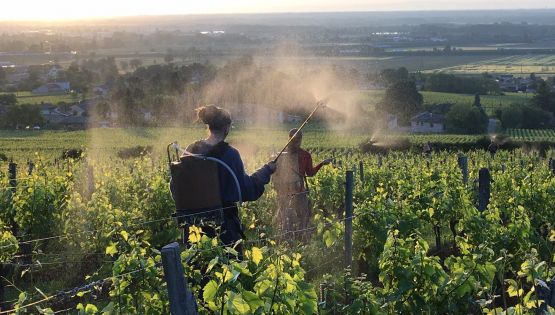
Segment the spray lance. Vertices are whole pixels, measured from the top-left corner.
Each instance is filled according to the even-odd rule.
[[[316,112],[318,109],[326,107],[326,102],[327,104],[328,99],[324,99],[324,100],[319,101],[318,100],[317,105],[314,109],[293,135],[288,141],[286,145],[283,148],[278,154],[276,157],[273,162],[276,163],[280,156],[282,155],[293,140],[302,130],[310,120]]]

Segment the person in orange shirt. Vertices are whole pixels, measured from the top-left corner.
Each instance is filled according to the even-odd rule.
[[[308,227],[311,215],[310,203],[308,197],[308,188],[306,178],[316,175],[323,166],[331,163],[331,159],[327,159],[314,166],[311,154],[305,150],[301,148],[302,140],[302,132],[297,132],[297,129],[292,129],[289,133],[290,140],[296,133],[298,133],[287,148],[287,152],[282,155],[278,160],[277,172],[274,176],[274,186],[277,192],[278,202],[278,213],[277,217],[279,229],[283,232],[293,231],[305,229]],[[307,233],[301,233],[302,238],[306,239],[308,235]]]

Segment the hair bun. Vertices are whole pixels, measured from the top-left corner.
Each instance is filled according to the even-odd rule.
[[[202,107],[198,109],[198,117],[204,124],[208,124],[209,125],[215,121],[218,115],[218,113],[220,109],[217,107],[213,105],[208,105]]]
[[[230,113],[226,110],[222,108],[212,105],[207,105],[197,109],[197,113],[198,119],[202,121],[203,123],[208,125],[210,129],[214,129],[215,130],[220,129],[231,123],[231,117]]]

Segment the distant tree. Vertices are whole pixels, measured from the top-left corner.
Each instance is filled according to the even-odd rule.
[[[476,92],[473,105],[477,107],[481,107],[482,106],[481,104],[481,100],[480,95],[481,94],[477,93]]]
[[[127,89],[125,95],[121,101],[118,113],[120,114],[119,117],[120,123],[127,125],[136,125],[137,121],[138,121],[139,109],[135,100],[132,95],[132,91],[129,89]]]
[[[409,80],[409,73],[408,71],[405,67],[401,67],[397,69],[385,69],[381,71],[380,76],[382,82],[387,86],[396,83],[396,82]]]
[[[551,113],[555,113],[555,96],[553,92],[551,92],[551,88],[546,81],[540,79],[538,82],[537,89],[535,94],[531,100],[531,104],[543,110]]]
[[[84,94],[88,93],[89,90],[94,80],[94,73],[87,69],[81,67],[74,61],[68,68],[65,72],[65,78],[69,81],[71,89]]]
[[[529,129],[539,129],[548,127],[550,122],[554,115],[550,112],[548,112],[534,106],[526,105],[522,107],[523,116],[522,114],[522,128]]]
[[[7,81],[7,75],[6,70],[2,67],[0,67],[0,88],[1,90],[6,83]]]
[[[424,90],[439,92],[472,94],[498,94],[500,90],[499,85],[496,81],[486,75],[478,78],[474,77],[464,77],[452,75],[452,74],[439,73],[429,75],[426,80],[424,86]]]
[[[169,63],[173,62],[174,58],[174,55],[170,53],[166,54],[164,57],[164,61],[167,63]]]
[[[486,132],[487,130],[489,120],[487,116],[481,108],[464,104],[454,104],[447,114],[446,117],[445,123],[447,131],[455,133],[474,134],[478,134]]]
[[[521,128],[522,124],[522,105],[518,104],[513,104],[503,108],[501,112],[500,118],[501,126],[506,129],[507,128]]]
[[[108,115],[110,111],[110,106],[107,102],[103,101],[103,102],[98,103],[95,108],[96,115],[100,118],[103,119],[107,119]]]
[[[0,95],[0,104],[5,105],[14,105],[18,103],[18,102],[17,98],[15,94],[11,93],[12,94],[4,94]]]
[[[500,117],[501,124],[503,128],[519,128],[534,129],[547,127],[552,118],[552,114],[541,109],[535,106],[518,104],[513,104],[503,108]]]
[[[44,120],[41,114],[39,106],[31,105],[15,105],[7,107],[7,108],[2,120],[0,122],[3,128],[14,128],[18,126],[30,126],[43,124]]]
[[[129,61],[129,65],[134,69],[136,69],[140,67],[141,65],[142,67],[142,61],[139,59],[138,59],[134,58],[136,59],[132,59]]]
[[[537,77],[535,73],[531,73],[529,77],[531,81],[536,81],[537,79]]]
[[[39,68],[35,67],[29,67],[27,79],[22,82],[20,86],[21,91],[22,90],[31,90],[38,87],[42,84],[42,82],[40,78],[41,72]]]
[[[423,97],[417,90],[414,81],[404,80],[403,81],[399,81],[389,86],[386,91],[383,99],[377,104],[377,110],[396,115],[401,123],[408,123],[411,116],[422,108],[423,101]]]
[[[120,62],[120,66],[123,71],[127,71],[129,67],[129,63],[127,61],[123,60],[121,61]]]

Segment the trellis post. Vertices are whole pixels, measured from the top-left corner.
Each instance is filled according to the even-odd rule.
[[[174,242],[163,247],[161,253],[165,279],[167,283],[168,292],[170,304],[170,311],[172,315],[197,315],[198,313],[196,301],[189,287],[185,276],[180,254],[181,251],[178,242]]]
[[[350,269],[352,265],[352,228],[353,206],[353,198],[354,180],[354,176],[353,171],[346,171],[345,202],[345,267]]]
[[[463,183],[466,184],[468,183],[468,160],[467,156],[460,154],[457,159],[459,167],[461,170],[463,178]]]
[[[478,210],[483,211],[486,209],[489,203],[490,198],[490,194],[491,176],[488,168],[482,168],[479,172],[479,201]]]

